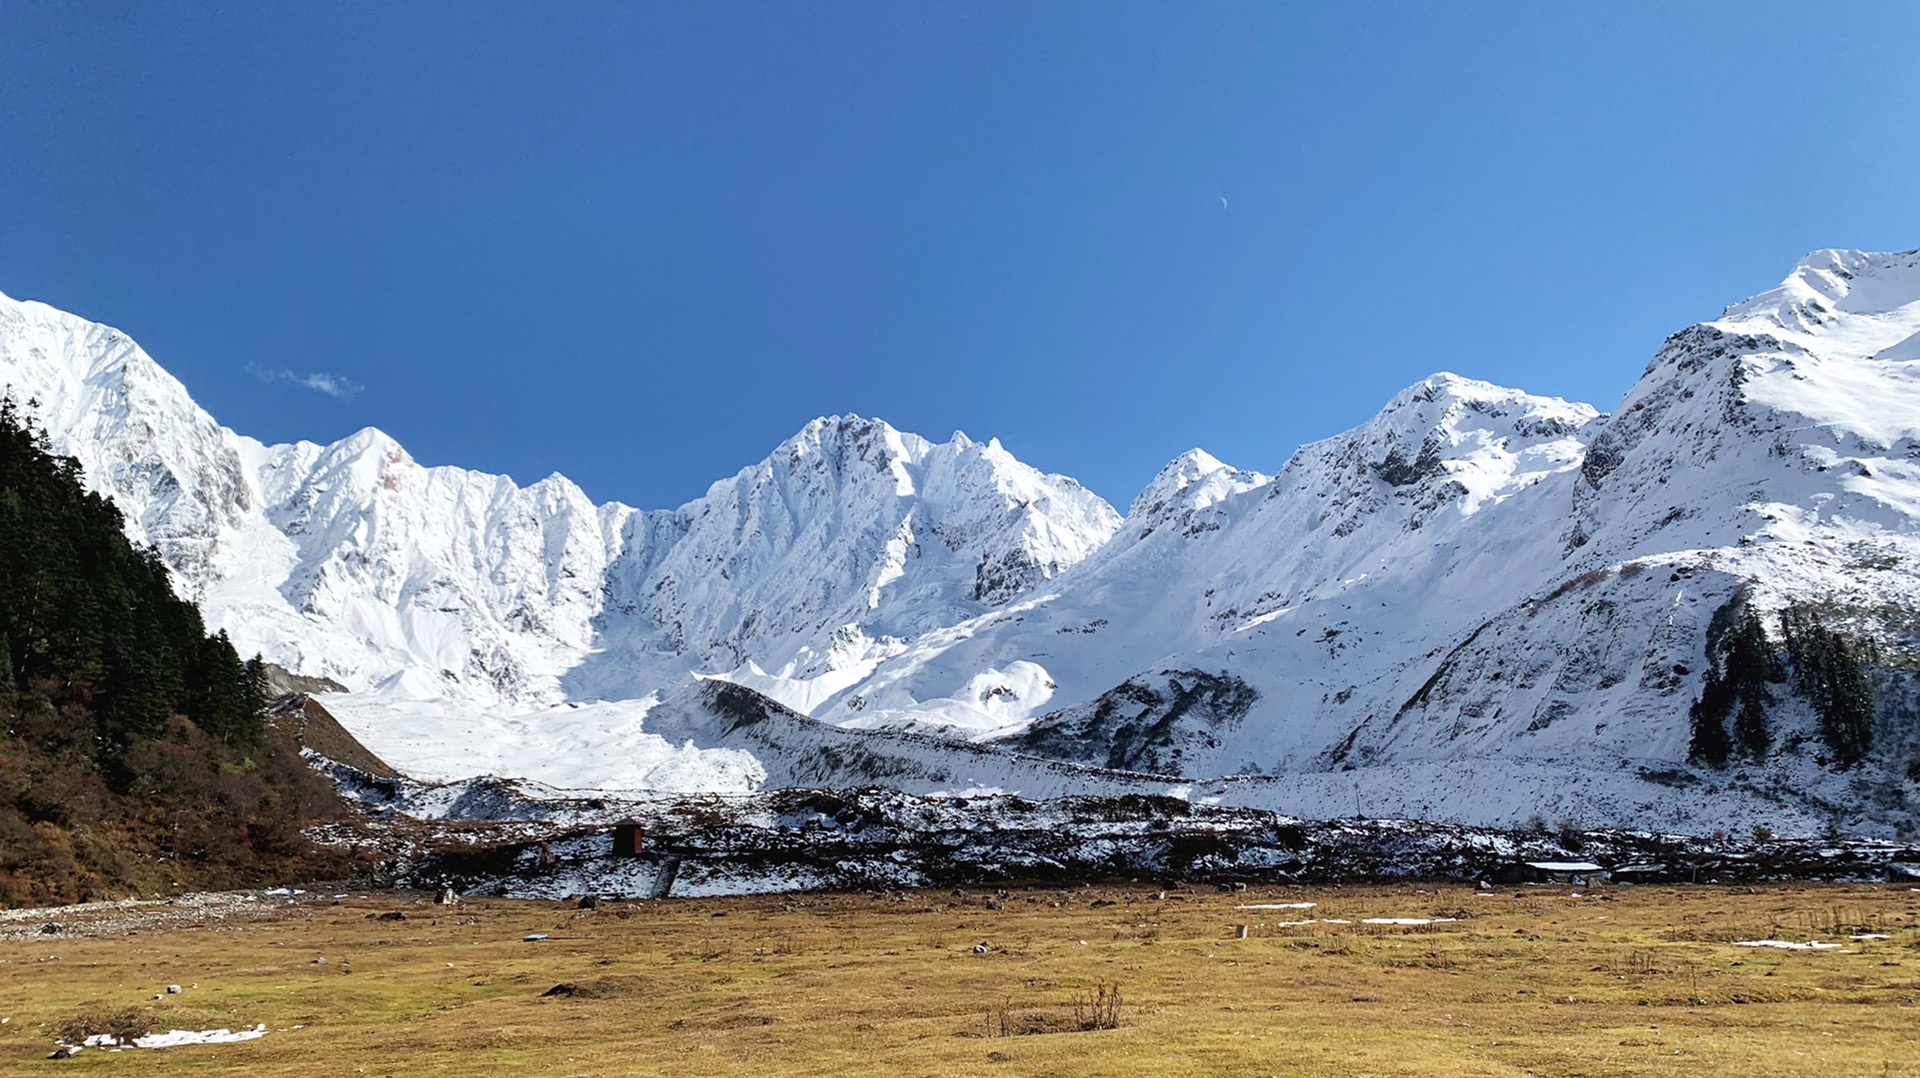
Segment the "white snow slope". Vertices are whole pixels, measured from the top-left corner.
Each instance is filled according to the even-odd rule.
[[[1737,594],[1766,614],[1789,602],[1816,601],[1899,652],[1920,612],[1920,255],[1822,251],[1803,261],[1782,286],[1671,338],[1614,413],[1441,374],[1406,390],[1361,428],[1303,448],[1274,476],[1234,470],[1197,449],[1174,461],[1134,502],[1125,520],[1072,480],[1035,473],[990,441],[935,444],[858,417],[817,420],[757,464],[674,512],[596,505],[558,475],[522,490],[505,478],[419,465],[376,430],[332,444],[265,447],[220,428],[124,335],[37,304],[0,300],[0,376],[129,515],[131,531],[159,546],[182,586],[244,648],[357,690],[327,704],[376,750],[435,778],[492,770],[570,787],[747,790],[809,772],[787,756],[846,750],[844,737],[741,740],[731,723],[705,714],[688,674],[720,675],[833,726],[943,735],[975,743],[964,767],[918,768],[966,786],[1058,791],[1073,773],[1014,760],[1006,748],[1096,767],[1200,778],[1199,795],[1322,816],[1360,809],[1502,824],[1537,813],[1596,824],[1911,827],[1907,762],[1919,746],[1909,679],[1885,674],[1874,756],[1850,770],[1822,761],[1812,713],[1781,688],[1774,753],[1721,773],[1687,766],[1688,708],[1701,691],[1708,621]],[[1115,772],[1083,772],[1104,789]]]

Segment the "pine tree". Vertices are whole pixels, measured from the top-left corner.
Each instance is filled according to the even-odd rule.
[[[1772,644],[1759,617],[1749,607],[1725,642],[1724,669],[1739,701],[1734,724],[1735,738],[1748,754],[1757,759],[1764,757],[1772,742],[1765,711],[1774,701],[1768,684],[1779,680],[1783,673]]]
[[[266,664],[261,654],[257,653],[247,660],[245,666],[245,690],[250,706],[248,710],[250,714],[260,714],[264,712],[269,700],[269,690]]]
[[[187,714],[201,729],[231,745],[250,743],[257,735],[261,702],[246,666],[239,659],[223,630],[201,642],[190,677]]]
[[[1726,767],[1736,745],[1755,760],[1763,758],[1773,743],[1766,710],[1774,703],[1770,685],[1782,679],[1784,672],[1764,625],[1742,596],[1737,596],[1717,611],[1709,627],[1707,649],[1708,665],[1700,698],[1689,709],[1692,730],[1689,758],[1717,768]],[[1726,725],[1730,715],[1734,720],[1731,736]]]
[[[1706,675],[1701,697],[1691,706],[1689,714],[1692,732],[1688,759],[1717,768],[1725,767],[1731,755],[1732,741],[1728,734],[1725,720],[1734,700],[1734,691],[1715,669],[1710,668]]]
[[[108,772],[137,740],[161,735],[172,715],[184,713],[227,744],[247,744],[259,736],[262,692],[224,634],[207,636],[197,609],[173,594],[167,569],[156,548],[131,544],[124,534],[124,518],[108,499],[84,490],[78,462],[51,454],[45,435],[25,420],[12,400],[0,400],[0,639],[6,642],[5,671],[15,685],[47,684],[90,703],[96,756]]]
[[[1872,747],[1875,690],[1866,666],[1872,657],[1871,647],[1826,627],[1811,609],[1801,606],[1782,610],[1780,620],[1794,674],[1794,690],[1812,706],[1819,718],[1822,738],[1844,767],[1864,757]]]

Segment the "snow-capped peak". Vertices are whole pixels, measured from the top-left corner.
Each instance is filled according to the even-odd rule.
[[[1827,351],[1866,357],[1909,340],[1920,327],[1920,249],[1886,254],[1825,248],[1802,259],[1780,286],[1727,308],[1715,325],[1737,333],[1767,333],[1801,344],[1817,338]]]
[[[39,303],[0,296],[0,389],[33,414],[60,452],[77,457],[95,488],[110,493],[140,539],[155,544],[178,577],[183,594],[196,599],[203,593],[240,522],[259,508],[239,457],[239,442],[193,402],[185,388],[122,332]]]
[[[1070,479],[1043,474],[1011,457],[997,442],[977,443],[961,436],[941,445],[862,417],[833,417],[811,422],[766,460],[714,485],[705,497],[672,513],[671,547],[636,544],[609,569],[635,618],[601,618],[611,644],[571,681],[608,696],[604,677],[616,677],[637,656],[663,651],[691,656],[706,669],[758,668],[766,676],[795,682],[786,698],[804,701],[820,690],[798,686],[857,666],[919,634],[1000,605],[1073,565],[1104,544],[1120,522],[1112,507]]]
[[[1233,495],[1265,484],[1272,478],[1259,472],[1233,468],[1202,449],[1194,447],[1167,464],[1135,499],[1129,509],[1127,517],[1143,519],[1160,517],[1177,508],[1204,508]]]
[[[1448,505],[1467,515],[1542,478],[1577,465],[1583,451],[1579,433],[1599,415],[1592,407],[1443,373],[1422,380],[1397,394],[1377,416],[1351,431],[1302,448],[1285,466],[1269,496],[1278,496],[1282,490],[1309,490],[1319,505],[1318,518],[1338,536],[1349,535],[1386,510],[1397,522],[1394,527],[1419,528]]]
[[[1505,438],[1535,439],[1560,437],[1578,430],[1599,414],[1589,405],[1535,394],[1441,371],[1397,393],[1370,426],[1394,429],[1423,443],[1430,438],[1456,445],[1484,434]]]

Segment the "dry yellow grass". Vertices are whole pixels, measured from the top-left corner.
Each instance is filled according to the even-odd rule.
[[[1904,887],[1802,885],[1746,889],[1638,887],[1573,897],[1565,889],[1505,888],[1488,898],[1457,887],[1257,888],[1241,895],[1125,888],[1017,890],[990,910],[984,893],[773,897],[610,904],[590,913],[553,903],[471,900],[451,910],[384,896],[309,903],[266,917],[92,939],[45,938],[0,945],[0,1069],[7,1073],[330,1075],[906,1074],[1311,1075],[1920,1075],[1920,896]],[[162,1028],[268,1025],[273,1032],[256,1042],[45,1058],[61,1022],[130,1005],[151,1009]],[[1075,996],[1105,983],[1123,992],[1120,1029],[1000,1037],[1003,1029],[1070,1027]],[[1892,938],[1846,944],[1850,953],[1745,949],[1733,939],[1839,937],[1867,925]],[[1425,928],[1326,924],[1326,918],[1429,917],[1461,917]],[[1244,904],[1318,902],[1312,911],[1235,909]],[[575,986],[572,997],[542,996],[561,982]],[[186,990],[153,1002],[170,982]]]

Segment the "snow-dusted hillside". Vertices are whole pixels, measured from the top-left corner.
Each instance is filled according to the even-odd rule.
[[[375,430],[329,445],[264,446],[222,429],[123,335],[38,305],[0,301],[0,381],[35,399],[59,449],[74,453],[241,646],[358,691],[329,705],[380,751],[424,775],[488,769],[568,787],[746,791],[790,782],[891,783],[909,789],[1167,791],[1317,816],[1360,809],[1502,824],[1537,815],[1608,825],[1911,828],[1920,792],[1906,770],[1920,755],[1913,663],[1920,613],[1920,255],[1824,251],[1805,259],[1782,286],[1671,337],[1613,413],[1442,373],[1407,389],[1365,425],[1301,449],[1273,475],[1235,469],[1196,449],[1171,462],[1121,517],[1075,482],[1028,469],[993,442],[931,442],[857,416],[819,420],[697,501],[670,512],[595,505],[558,475],[523,489],[502,477],[420,465]],[[1815,604],[1834,626],[1881,645],[1873,752],[1849,768],[1825,751],[1815,709],[1783,681],[1772,692],[1770,748],[1721,772],[1689,763],[1690,711],[1713,664],[1708,639],[1740,608],[1771,616],[1789,604]],[[768,718],[738,724],[715,686],[694,673],[755,690]]]

